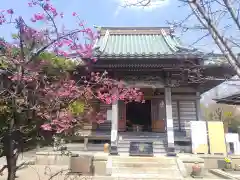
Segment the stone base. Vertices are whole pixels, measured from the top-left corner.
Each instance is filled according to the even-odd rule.
[[[118,150],[117,146],[111,146],[110,149],[110,155],[120,155],[118,154]]]
[[[167,156],[177,156],[176,151],[175,153],[175,148],[173,147],[168,147],[167,152]]]
[[[189,155],[183,155],[185,156],[178,155],[181,157],[178,157],[177,161],[179,168],[182,173],[184,173],[184,175],[185,177],[195,175],[195,174],[192,173],[192,169],[193,165],[195,165],[196,162],[200,165],[201,169],[201,174],[199,174],[199,178],[202,177],[204,177],[205,172],[204,163],[204,159],[196,157],[197,156]],[[198,176],[194,177],[196,178]]]
[[[94,172],[94,176],[103,176],[112,175],[109,173],[108,166],[108,154],[104,153],[99,153],[94,156],[93,164]]]
[[[93,172],[92,164],[93,160],[93,155],[81,155],[77,156],[74,156],[70,157],[70,166],[69,164],[70,173],[82,173],[80,174],[85,175],[92,176]]]

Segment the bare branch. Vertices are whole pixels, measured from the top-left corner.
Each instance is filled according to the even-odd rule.
[[[223,1],[231,16],[233,21],[234,21],[237,26],[240,32],[240,24],[238,19],[236,15],[235,14],[233,9],[229,3],[229,0],[223,0]]]
[[[209,29],[209,31],[212,37],[222,52],[226,57],[229,62],[232,66],[233,68],[236,72],[239,77],[240,77],[240,65],[237,58],[233,52],[229,47],[228,44],[219,33],[216,28],[212,23],[211,19],[207,16],[202,8],[195,2],[197,1],[190,1],[189,4],[192,10],[195,14],[198,19],[201,23],[202,25]],[[197,9],[200,14],[200,16],[196,11]],[[205,22],[200,18],[202,17],[205,21]]]

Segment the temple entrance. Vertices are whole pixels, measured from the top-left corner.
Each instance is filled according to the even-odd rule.
[[[137,132],[146,131],[151,131],[151,100],[146,100],[146,102],[144,103],[132,102],[127,104],[126,107],[126,121],[127,119],[126,125],[127,131],[133,131]]]

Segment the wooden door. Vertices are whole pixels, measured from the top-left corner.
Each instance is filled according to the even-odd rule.
[[[118,115],[119,113],[118,126],[118,130],[121,131],[125,131],[126,129],[126,103],[125,105],[124,101],[119,101],[118,104],[119,102],[118,107],[119,111]]]
[[[151,107],[152,123],[152,131],[155,132],[165,132],[165,108],[164,104],[162,107],[160,104],[162,100],[160,99],[152,99],[151,102]]]

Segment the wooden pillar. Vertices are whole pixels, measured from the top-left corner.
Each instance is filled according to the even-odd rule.
[[[115,101],[112,105],[112,115],[111,132],[111,147],[110,154],[113,155],[118,155],[118,150],[117,146],[118,142],[118,101]]]
[[[118,101],[118,111],[119,109],[118,114],[119,115],[118,122],[118,130],[120,133],[120,131],[124,132],[126,129],[126,103],[125,105],[124,101]]]
[[[167,87],[165,87],[165,98],[166,114],[167,134],[167,139],[168,149],[167,154],[170,156],[176,156],[174,144],[174,130],[173,123],[172,106],[172,101],[171,92],[171,88]]]
[[[196,94],[196,120],[199,121],[203,120],[202,115],[200,104],[200,94],[198,91]]]

